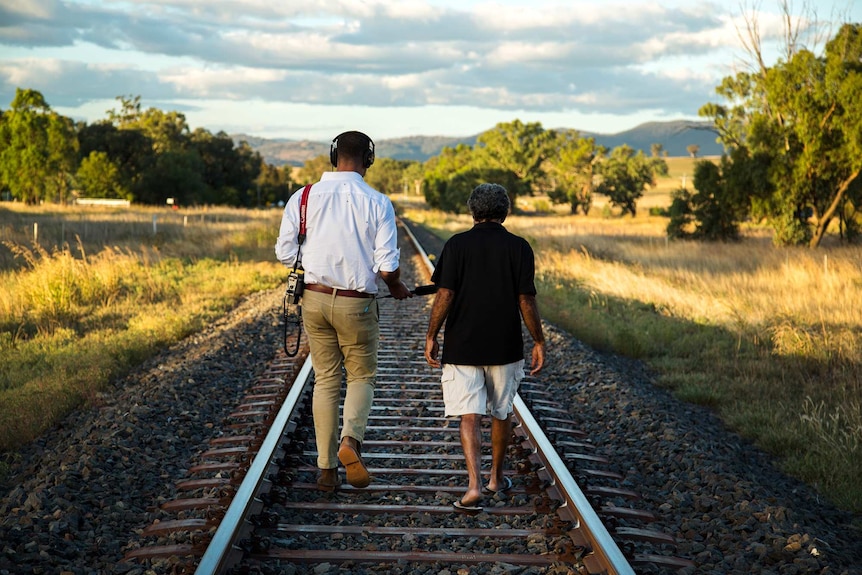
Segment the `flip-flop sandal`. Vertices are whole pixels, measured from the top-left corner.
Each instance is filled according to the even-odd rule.
[[[453,502],[453,506],[457,511],[469,514],[476,514],[483,511],[483,507],[481,505],[475,504],[470,505],[464,504],[460,499]]]
[[[504,494],[513,487],[512,481],[508,476],[504,476],[503,479],[505,484],[503,488],[497,490],[493,490],[486,486],[483,489],[484,492],[490,494]]]

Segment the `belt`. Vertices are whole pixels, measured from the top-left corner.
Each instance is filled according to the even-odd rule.
[[[329,287],[321,284],[305,284],[304,289],[320,293],[331,294],[336,291],[336,296],[340,296],[358,298],[374,298],[375,294],[353,290],[349,290]]]

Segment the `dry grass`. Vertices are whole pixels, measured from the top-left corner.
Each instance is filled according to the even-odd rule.
[[[642,214],[635,218],[561,215],[558,210],[539,212],[509,217],[506,228],[529,239],[537,253],[537,277],[542,315],[592,346],[645,360],[661,373],[660,384],[672,388],[679,398],[713,407],[729,426],[779,457],[787,471],[809,482],[842,507],[862,512],[862,400],[862,321],[858,302],[862,301],[862,247],[829,247],[818,250],[775,248],[762,230],[745,230],[745,240],[735,244],[708,244],[666,241],[664,234],[667,219]],[[467,217],[452,218],[429,210],[415,201],[399,201],[407,218],[431,226],[444,238],[471,225]]]
[[[73,207],[33,208],[10,203],[0,205],[0,224],[3,234],[0,280],[0,404],[0,451],[12,450],[35,437],[82,403],[94,401],[107,384],[154,353],[201,328],[230,308],[246,294],[278,285],[283,276],[282,266],[275,261],[273,251],[280,218],[279,211],[208,210],[176,212],[149,209],[113,210]],[[48,243],[53,231],[58,242],[74,233],[74,242]],[[38,224],[39,238],[31,237],[34,222]],[[157,220],[157,230],[153,232],[153,215]]]

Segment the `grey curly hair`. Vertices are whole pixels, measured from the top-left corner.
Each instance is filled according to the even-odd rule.
[[[498,184],[492,183],[483,183],[474,188],[469,197],[467,203],[469,209],[474,220],[478,221],[485,220],[497,220],[504,221],[508,214],[510,205],[508,194],[506,188]]]

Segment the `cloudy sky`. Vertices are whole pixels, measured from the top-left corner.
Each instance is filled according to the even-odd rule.
[[[326,141],[344,129],[359,129],[378,139],[417,135],[468,136],[512,120],[611,134],[644,122],[696,117],[700,105],[715,100],[714,86],[744,65],[744,55],[738,36],[743,14],[756,9],[765,44],[782,33],[779,1],[567,0],[0,0],[0,109],[8,108],[17,87],[37,89],[56,112],[89,122],[105,119],[107,110],[118,109],[117,96],[141,96],[142,106],[183,112],[191,127],[261,136]],[[862,0],[789,2],[794,14],[816,14],[819,21],[862,21]]]

